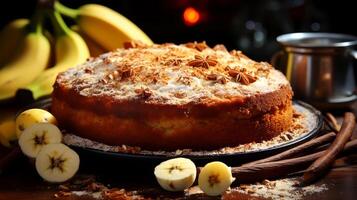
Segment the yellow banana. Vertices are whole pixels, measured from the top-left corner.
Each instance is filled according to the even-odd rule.
[[[46,70],[32,82],[27,86],[23,89],[27,89],[31,91],[34,99],[38,98],[45,95],[49,95],[53,89],[52,87],[58,74],[59,73],[84,62],[90,56],[88,48],[84,40],[76,32],[72,31],[67,27],[58,12],[54,12],[52,18],[54,25],[55,29],[57,29],[56,34],[55,50],[56,58],[56,65]]]
[[[75,19],[80,29],[95,41],[102,46],[107,50],[114,50],[123,47],[123,43],[134,40],[139,40],[144,43],[149,45],[153,44],[152,40],[139,28],[133,23],[128,19],[115,11],[107,7],[96,4],[89,4],[81,6],[78,10],[65,7],[65,6],[56,1],[55,6],[56,9],[63,14]]]
[[[55,41],[54,37],[48,30],[44,30],[43,33],[48,40],[49,40],[51,49],[50,59],[48,63],[47,68],[49,68],[55,65]]]
[[[15,120],[13,119],[7,119],[0,122],[0,144],[1,144],[6,147],[11,147],[11,142],[16,140],[17,139],[15,125]]]
[[[41,24],[36,24],[36,30],[28,32],[25,36],[19,43],[18,47],[14,53],[5,66],[0,69],[0,99],[6,99],[11,97],[15,95],[18,88],[22,87],[26,85],[35,79],[46,67],[50,57],[50,44],[48,40],[42,33],[42,29]]]
[[[16,47],[18,43],[25,34],[25,30],[24,32],[25,27],[29,24],[29,20],[21,18],[22,19],[17,19],[9,23],[1,30],[0,35],[0,67],[7,62],[7,61],[11,55],[14,51],[13,51]]]
[[[71,25],[71,29],[76,32],[83,38],[87,45],[90,53],[90,56],[95,57],[96,57],[108,51],[106,51],[106,50],[94,41],[83,32],[77,25],[73,25],[72,27]]]

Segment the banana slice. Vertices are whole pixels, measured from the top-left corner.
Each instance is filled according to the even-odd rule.
[[[199,175],[198,180],[198,184],[202,191],[208,195],[213,196],[221,195],[224,192],[229,188],[231,184],[231,183],[236,179],[232,177],[231,168],[221,162],[216,161],[207,164],[203,167]]]
[[[49,112],[45,110],[41,109],[30,109],[21,113],[16,119],[16,133],[18,138],[20,138],[21,133],[28,127],[34,124],[35,123],[40,123],[42,122],[54,124],[56,125],[57,123],[56,118]]]
[[[15,121],[13,120],[6,120],[0,124],[0,142],[3,146],[7,147],[11,147],[11,141],[15,141],[17,139],[15,127]]]
[[[39,175],[45,180],[49,182],[58,183],[66,181],[74,176],[78,170],[80,162],[80,159],[77,153],[65,145],[60,143],[56,144],[49,144],[44,146],[40,151],[37,157],[35,163],[36,169]]]
[[[47,144],[58,143],[62,142],[62,134],[59,129],[55,125],[47,123],[36,123],[29,127],[24,130],[19,139],[19,144],[21,149],[23,153],[29,157],[34,158],[36,157],[43,146]]]
[[[190,187],[194,182],[196,178],[196,167],[194,163],[190,159],[184,158],[175,158],[163,162],[159,164],[159,165],[155,167],[154,173],[158,182],[163,189],[170,191],[182,191],[185,189]]]

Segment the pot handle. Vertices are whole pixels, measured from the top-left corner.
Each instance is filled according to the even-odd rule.
[[[351,56],[356,60],[357,60],[357,50],[351,50],[350,53]],[[355,78],[355,83],[356,81],[355,86],[354,94],[357,95],[357,86],[356,88],[357,84],[357,71],[356,73],[357,70],[355,70],[355,74],[354,72]]]
[[[354,50],[350,51],[351,56],[355,59],[357,60],[357,50]]]
[[[282,57],[283,55],[283,51],[279,51],[277,52],[272,56],[271,61],[272,62],[270,62],[272,66],[276,68],[276,67],[280,67],[278,65],[278,63]],[[357,55],[357,52],[356,53]]]

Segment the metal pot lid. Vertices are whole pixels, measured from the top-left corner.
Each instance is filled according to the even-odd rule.
[[[349,47],[355,45],[357,45],[357,37],[355,36],[345,34],[329,33],[316,33],[304,32],[300,32],[298,33],[292,33],[281,35],[276,38],[277,42],[284,46],[296,47],[305,48],[326,48],[345,47]]]

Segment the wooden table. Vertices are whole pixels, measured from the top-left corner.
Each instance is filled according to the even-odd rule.
[[[128,169],[129,168],[120,169],[119,165],[111,166],[107,163],[89,162],[88,160],[82,163],[78,176],[94,175],[96,180],[111,187],[123,188],[129,191],[139,191],[145,194],[150,194],[146,197],[156,198],[157,197],[172,199],[170,198],[207,199],[218,199],[221,197],[209,197],[202,194],[185,197],[184,193],[171,193],[161,190],[153,175],[153,170],[152,166],[148,167],[148,171],[144,171],[139,174],[135,167]],[[55,198],[55,194],[59,191],[58,185],[46,183],[38,176],[31,162],[27,158],[23,157],[15,162],[12,167],[0,175],[0,200],[10,200],[17,199],[21,200],[46,199],[95,199],[94,197],[83,195],[81,196],[73,195]],[[357,155],[342,158],[335,162],[336,167],[333,169],[321,180],[316,184],[325,184],[329,189],[321,193],[317,193],[304,197],[304,199],[357,199]],[[250,199],[250,195],[242,196],[234,192],[229,194],[224,195],[222,199]],[[15,109],[8,109],[0,108],[0,117],[7,113],[11,113]],[[10,149],[0,148],[0,157],[8,153]],[[357,138],[357,130],[355,130],[353,138]]]

